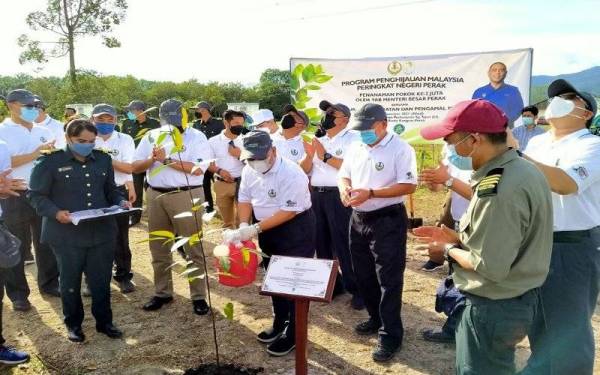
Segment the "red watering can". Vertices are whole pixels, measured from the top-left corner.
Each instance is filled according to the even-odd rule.
[[[227,286],[236,287],[241,287],[252,283],[256,280],[256,275],[259,262],[255,244],[250,240],[239,243],[231,243],[227,245],[219,245],[214,249],[215,260],[215,264],[218,271],[219,279],[219,283]]]

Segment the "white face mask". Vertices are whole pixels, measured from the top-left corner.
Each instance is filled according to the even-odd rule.
[[[264,174],[265,173],[271,168],[271,164],[268,159],[264,159],[266,160],[248,160],[247,162],[249,166],[257,172],[260,173]]]
[[[568,115],[576,108],[586,110],[585,108],[581,107],[576,107],[574,102],[570,100],[567,100],[561,97],[557,96],[552,98],[545,112],[545,118],[548,119],[559,118],[564,117]],[[571,115],[574,117],[581,118],[580,116]]]

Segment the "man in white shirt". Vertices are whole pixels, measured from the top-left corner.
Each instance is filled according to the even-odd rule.
[[[304,257],[313,258],[315,246],[315,219],[312,210],[307,176],[297,164],[278,155],[267,132],[258,130],[247,133],[243,138],[243,146],[240,158],[248,164],[243,168],[240,188],[238,210],[241,223],[239,229],[226,231],[224,235],[225,242],[236,242],[258,237],[259,246],[265,254]],[[284,356],[295,348],[295,303],[287,298],[272,296],[274,316],[273,326],[257,335],[258,341],[269,344],[266,351],[272,356]],[[269,257],[262,260],[265,270],[268,266]]]
[[[34,125],[42,126],[48,129],[53,134],[55,142],[55,148],[62,148],[66,146],[66,141],[64,128],[64,124],[51,117],[46,111],[46,105],[42,98],[38,95],[34,95],[36,105],[39,111],[39,115],[34,122]]]
[[[303,142],[300,134],[305,130],[309,123],[308,116],[302,111],[298,111],[293,105],[287,105],[284,109],[285,114],[282,118],[281,123],[282,130],[273,134],[272,138],[279,155],[297,163],[301,161],[305,153]]]
[[[244,132],[245,117],[243,112],[228,110],[223,114],[223,121],[225,128],[220,134],[213,137],[208,140],[211,154],[210,159],[216,159],[215,163],[210,166],[208,170],[214,173],[215,178],[214,189],[216,197],[216,203],[220,214],[223,220],[223,227],[233,229],[237,228],[238,223],[236,211],[237,193],[239,186],[241,172],[244,165],[239,159],[242,143],[240,135]]]
[[[134,154],[133,173],[146,172],[148,186],[147,195],[148,229],[150,233],[154,231],[169,231],[180,236],[191,237],[203,230],[197,224],[202,222],[203,182],[203,175],[209,164],[210,151],[205,134],[183,123],[186,110],[180,100],[170,99],[160,104],[159,115],[163,127],[148,131],[139,144]],[[171,245],[156,240],[149,243],[152,259],[152,264],[154,273],[155,295],[142,307],[147,311],[157,310],[173,300],[172,262]],[[198,268],[188,274],[194,314],[205,315],[210,311],[205,299],[206,291],[204,277],[204,261],[201,241],[192,239],[192,246],[189,240],[184,246],[187,257],[191,262],[188,267]],[[174,218],[183,212],[193,212],[190,216]]]
[[[544,115],[550,124],[550,131],[532,138],[524,152],[528,160],[533,161],[544,174],[550,185],[552,196],[554,220],[554,240],[549,274],[541,289],[543,313],[536,317],[534,328],[529,334],[532,354],[524,373],[545,374],[593,374],[595,346],[591,322],[597,303],[600,281],[600,168],[600,137],[591,134],[588,129],[597,109],[596,101],[592,95],[578,90],[565,80],[560,79],[551,83],[548,89],[549,104]]]
[[[92,121],[98,131],[98,135],[96,139],[96,147],[111,155],[116,187],[121,191],[123,195],[128,197],[129,202],[133,203],[136,199],[135,189],[133,184],[132,169],[133,156],[135,148],[133,139],[128,135],[115,130],[117,115],[115,108],[107,104],[97,104],[92,111]],[[122,293],[129,293],[135,291],[135,286],[131,280],[133,276],[131,269],[132,254],[129,245],[129,215],[121,215],[116,217],[118,231],[115,252],[115,268],[114,278],[117,282]]]
[[[389,361],[401,346],[404,332],[400,314],[402,300],[403,278],[406,260],[407,216],[404,204],[404,196],[415,192],[417,180],[415,151],[410,145],[395,135],[387,131],[387,115],[384,108],[377,104],[365,104],[355,115],[355,124],[352,129],[359,130],[362,143],[357,144],[348,151],[338,174],[338,184],[342,203],[353,208],[350,224],[350,247],[353,265],[360,291],[369,315],[370,319],[355,326],[355,332],[360,335],[369,335],[379,333],[379,342],[372,355],[374,360],[380,362]]]
[[[313,138],[312,143],[304,142],[306,154],[299,165],[310,177],[312,206],[315,213],[317,226],[316,248],[317,258],[339,259],[341,273],[336,280],[334,291],[334,297],[345,290],[352,294],[351,305],[354,309],[360,310],[364,308],[364,304],[359,292],[349,250],[348,233],[352,209],[342,204],[337,184],[338,171],[351,145],[360,142],[360,137],[359,133],[346,128],[350,119],[351,113],[348,107],[341,103],[333,104],[323,100],[319,106],[325,113],[320,126],[327,132],[322,138]]]
[[[24,272],[24,258],[33,240],[36,256],[38,285],[40,292],[56,297],[60,296],[58,285],[58,270],[55,256],[47,244],[40,243],[41,229],[41,219],[26,199],[25,193],[17,197],[11,197],[0,202],[3,211],[2,218],[11,232],[21,240],[21,262],[16,266],[6,271],[5,285],[7,294],[13,303],[13,309],[20,311],[27,311],[32,307],[28,299],[30,291]],[[54,136],[48,129],[32,124],[39,115],[33,94],[27,90],[19,89],[10,92],[7,96],[7,102],[10,114],[0,126],[0,137],[8,146],[11,159],[12,177],[22,179],[28,184],[34,162],[43,150],[49,150],[54,148]]]
[[[252,114],[253,124],[253,129],[260,129],[267,132],[272,135],[276,133],[279,129],[275,121],[274,116],[272,111],[268,109],[261,109],[256,112]]]

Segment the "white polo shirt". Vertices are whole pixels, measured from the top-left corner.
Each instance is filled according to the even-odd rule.
[[[211,159],[216,159],[215,163],[217,167],[229,172],[233,178],[240,177],[243,169],[244,165],[239,159],[229,154],[229,142],[232,140],[225,135],[225,130],[219,134],[209,139],[208,142],[210,147]],[[238,136],[232,141],[236,147],[240,148],[244,145],[240,136]]]
[[[272,134],[273,146],[276,146],[277,154],[294,162],[299,163],[303,158],[305,154],[304,146],[300,135],[289,139],[285,139],[285,137],[279,132]]]
[[[50,116],[46,114],[46,118],[42,122],[33,124],[44,127],[51,131],[53,133],[55,141],[55,148],[64,148],[66,145],[65,133],[64,128],[64,124],[54,119]]]
[[[356,131],[344,129],[331,138],[327,135],[324,136],[318,139],[328,153],[335,157],[343,159],[347,155],[347,151],[353,143],[360,142],[360,134]],[[311,185],[314,186],[337,187],[337,181],[338,169],[322,161],[316,154],[313,160],[313,166],[311,172]]]
[[[570,195],[560,195],[552,192],[554,220],[554,231],[566,231],[585,230],[600,226],[600,137],[591,134],[588,129],[582,129],[558,140],[554,140],[550,131],[532,138],[524,152],[534,160],[547,165],[560,168],[568,174],[576,183],[578,187],[578,192]]]
[[[7,143],[10,155],[10,157],[33,153],[40,145],[54,140],[54,135],[46,128],[34,124],[31,130],[23,126],[14,122],[10,118],[6,118],[0,126],[0,139]],[[24,179],[29,184],[30,175],[34,165],[34,160],[18,167],[14,167],[11,174],[13,178]]]
[[[151,157],[154,146],[156,145],[161,135],[166,133],[167,135],[159,146],[165,149],[167,156],[177,160],[181,157],[182,161],[198,163],[204,172],[210,163],[210,151],[208,142],[206,136],[201,132],[189,126],[184,132],[183,137],[184,150],[180,154],[176,154],[169,155],[174,146],[170,132],[172,127],[169,124],[162,127],[148,131],[138,145],[134,155],[134,161],[145,160]],[[169,167],[164,168],[159,172],[152,176],[152,171],[164,164],[155,161],[146,173],[147,182],[150,186],[158,188],[175,188],[187,186],[188,181],[191,186],[201,186],[203,182],[203,174],[197,176],[184,173]]]
[[[255,217],[259,220],[263,220],[271,216],[276,212],[280,210],[297,212],[299,213],[308,210],[312,206],[308,184],[308,178],[300,166],[289,160],[278,155],[274,165],[267,173],[263,174],[257,172],[249,166],[245,166],[242,171],[238,200],[240,202],[251,203]]]
[[[363,143],[356,143],[348,150],[338,174],[338,179],[345,178],[350,179],[352,188],[373,189],[388,187],[400,183],[417,185],[417,172],[415,151],[409,144],[394,134],[389,132],[376,146],[371,147]],[[403,196],[388,198],[371,198],[355,208],[357,211],[366,212],[372,211],[395,204],[401,203],[405,200]]]
[[[111,155],[112,159],[121,162],[128,163],[132,163],[135,150],[135,146],[132,137],[126,134],[114,131],[106,141],[98,135],[95,142],[96,146],[95,149],[100,149]],[[115,170],[114,169],[115,184],[120,187],[129,181],[133,181],[132,175]]]
[[[0,172],[3,172],[11,168],[11,159],[8,146],[6,143],[0,140]],[[2,210],[0,206],[0,215],[2,214]]]

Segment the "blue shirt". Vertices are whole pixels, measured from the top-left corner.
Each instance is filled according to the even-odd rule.
[[[521,95],[518,88],[512,85],[504,84],[496,90],[489,84],[475,90],[471,99],[484,99],[496,105],[501,109],[502,109],[511,122],[512,122],[518,118],[524,105]]]
[[[530,140],[535,136],[546,133],[544,130],[537,126],[530,130],[527,129],[527,126],[523,125],[517,127],[512,130],[514,136],[517,140],[519,144],[519,150],[525,150]]]

